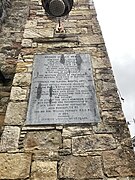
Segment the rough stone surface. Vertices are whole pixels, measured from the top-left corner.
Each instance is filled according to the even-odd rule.
[[[30,169],[31,160],[31,156],[30,154],[26,154],[22,153],[12,154],[3,153],[1,154],[0,155],[0,179],[14,179],[27,178],[29,177]]]
[[[31,38],[40,38],[49,37],[53,37],[53,33],[54,33],[53,29],[49,30],[51,29],[37,29],[31,28],[33,29],[25,29],[23,36],[23,37],[27,39],[28,37],[28,39]]]
[[[0,179],[15,180],[33,179],[68,180],[135,180],[135,171],[134,156],[131,144],[131,140],[128,128],[125,119],[123,115],[111,66],[97,18],[93,0],[74,0],[74,6],[70,14],[66,19],[62,19],[65,29],[65,33],[56,33],[55,28],[58,21],[47,16],[44,11],[40,0],[13,0],[12,7],[7,10],[9,16],[3,24],[0,34],[0,69],[8,80],[5,84],[0,80],[0,141],[2,151],[0,154]],[[96,124],[92,124],[67,126],[63,125],[59,126],[24,126],[26,117],[27,101],[24,90],[30,90],[32,68],[35,54],[64,54],[67,53],[86,53],[91,55],[92,60],[93,73],[98,105],[101,117],[100,123]],[[11,100],[9,99],[11,87],[12,86]],[[15,71],[16,66],[16,72],[13,84],[12,83]],[[4,117],[6,111],[6,117],[4,123]],[[24,153],[32,153],[32,160],[30,154]],[[18,134],[20,135],[18,142]],[[3,126],[9,124],[4,128]]]
[[[10,125],[21,125],[23,124],[25,120],[26,114],[27,103],[25,102],[21,102],[13,103],[15,102],[10,102],[8,105],[6,113],[5,124]]]
[[[30,39],[23,39],[22,42],[22,47],[31,47],[32,45],[32,40]]]
[[[26,150],[34,150],[38,149],[41,150],[43,149],[52,150],[50,149],[54,150],[58,150],[60,148],[61,144],[61,135],[60,131],[59,131],[53,130],[55,131],[45,131],[41,132],[43,131],[37,132],[28,132],[25,139],[24,145]]]
[[[24,89],[20,87],[12,87],[10,96],[10,100],[15,101],[19,100],[18,101],[26,100],[27,99],[28,89]]]
[[[33,59],[30,57],[30,59],[29,60],[31,60],[31,61],[27,61],[27,62],[18,62],[16,67],[16,73],[22,73],[22,72],[32,72],[32,62],[31,61],[33,61]],[[28,57],[27,57],[28,60]],[[32,60],[31,60],[32,59]],[[31,71],[30,71],[31,70]]]
[[[71,139],[63,139],[63,148],[67,149],[71,149],[71,143],[72,145]]]
[[[60,178],[79,180],[82,180],[95,178],[99,179],[103,177],[102,167],[101,162],[101,158],[96,156],[94,157],[89,156],[85,157],[78,157],[68,156],[70,157],[65,157],[60,161],[59,166],[59,172]]]
[[[3,114],[1,114],[0,117],[0,137],[2,133],[2,127],[3,127],[5,115]]]
[[[91,151],[95,151],[97,150],[101,151],[114,149],[116,148],[116,143],[113,137],[111,136],[113,135],[105,134],[101,134],[97,135],[92,135],[88,136],[74,137],[72,140],[72,148],[73,154],[77,154],[82,153],[80,154],[86,153]]]
[[[135,155],[132,150],[128,149],[117,149],[119,150],[103,152],[103,160],[105,175],[106,173],[108,177],[113,177],[117,176],[124,177],[131,176],[135,176],[135,170],[134,172],[135,164]]]
[[[31,179],[34,180],[57,180],[57,163],[56,161],[52,162],[48,161],[44,162],[40,161],[34,161],[32,164],[31,177],[32,175]]]
[[[92,129],[90,125],[90,127],[77,126],[74,126],[70,127],[65,127],[63,130],[62,136],[65,137],[71,137],[75,136],[84,135],[91,134],[92,133]]]
[[[28,4],[30,0],[24,0],[20,2],[20,0],[13,0],[15,1],[9,0],[1,0],[0,3],[0,9],[1,14],[0,19],[0,69],[3,74],[7,80],[6,82],[1,82],[1,77],[0,80],[0,92],[7,93],[7,89],[9,89],[8,93],[9,93],[7,97],[9,98],[12,81],[14,76],[17,59],[19,53],[21,49],[21,43],[23,32],[23,28],[25,24],[27,18],[29,14],[29,9]],[[1,93],[0,98],[0,115],[1,117],[1,113],[5,115],[7,105],[9,101],[3,101],[4,96]],[[2,105],[1,104],[1,99],[3,100]]]
[[[54,161],[52,162],[57,161],[59,161],[59,154],[57,148],[56,150],[52,149],[44,149],[40,150],[37,150],[33,152],[33,160],[36,161],[40,161],[45,162],[48,161],[46,162],[50,161]]]
[[[6,126],[4,129],[1,139],[0,147],[0,151],[17,151],[18,146],[18,142],[20,133],[20,128],[18,127]]]
[[[16,73],[14,78],[13,83],[14,86],[18,86],[25,87],[26,85],[26,87],[30,85],[31,81],[31,74],[29,73]]]

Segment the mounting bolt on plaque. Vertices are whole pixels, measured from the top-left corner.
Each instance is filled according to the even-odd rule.
[[[60,17],[68,15],[72,8],[73,4],[73,0],[42,0],[42,4],[46,12],[51,16],[56,17]]]

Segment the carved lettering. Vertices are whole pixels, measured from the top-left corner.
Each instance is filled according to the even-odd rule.
[[[31,91],[28,110],[26,124],[30,125],[55,124],[69,124],[99,122],[99,115],[97,107],[96,99],[93,80],[92,73],[90,58],[89,54],[66,54],[64,55],[36,55],[34,63],[34,67],[32,81]]]

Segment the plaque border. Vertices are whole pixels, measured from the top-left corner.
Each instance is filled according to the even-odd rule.
[[[31,83],[29,91],[30,92],[29,94],[27,110],[26,116],[26,120],[24,124],[24,125],[28,127],[32,127],[33,125],[33,127],[38,126],[36,127],[45,126],[49,126],[47,127],[52,126],[50,127],[57,126],[78,126],[80,125],[87,126],[88,124],[93,126],[99,124],[101,120],[100,115],[99,108],[97,100],[97,96],[96,93],[94,80],[93,73],[91,73],[92,82],[95,94],[95,98],[94,96],[96,106],[95,107],[96,111],[96,115],[94,119],[95,120],[93,120],[89,122],[81,122],[65,123],[36,123],[30,124],[28,120],[29,113],[30,107],[31,90],[32,86],[33,78],[34,68],[36,56],[52,56],[50,55],[54,56],[63,55],[63,53],[52,53],[54,54],[46,53],[38,53],[34,55],[33,61],[32,76]],[[89,53],[64,53],[64,55],[77,55],[75,54],[83,55],[87,55],[89,56],[90,66],[92,72],[93,72],[92,61],[91,62],[91,57]]]

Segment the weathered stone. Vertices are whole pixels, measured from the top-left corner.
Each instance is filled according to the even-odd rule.
[[[58,161],[59,160],[59,156],[58,151],[57,149],[56,151],[52,149],[53,150],[48,149],[45,149],[41,150],[35,150],[33,154],[33,161],[49,161],[47,160],[52,161]]]
[[[101,150],[99,151],[110,150],[116,148],[116,143],[112,135],[106,134],[99,134],[95,135],[91,135],[76,137],[72,138],[72,150],[73,154],[81,154],[85,153],[85,154],[91,151],[96,151]]]
[[[99,81],[100,80],[107,82],[115,82],[114,77],[112,73],[112,69],[110,68],[99,68],[101,69],[96,69],[96,77]]]
[[[61,146],[61,135],[60,131],[52,130],[54,131],[49,130],[51,131],[47,131],[29,132],[27,133],[26,138],[24,143],[26,151],[27,150],[34,150],[38,149],[40,150],[44,149],[49,150],[58,150]]]
[[[98,80],[97,82],[96,80],[96,87],[97,91],[99,91],[101,96],[104,95],[104,97],[108,97],[109,96],[110,98],[111,95],[117,98],[118,100],[117,88],[115,82],[110,82],[108,81],[106,82],[102,80]],[[114,94],[112,94],[113,91]],[[118,101],[119,103],[119,100]]]
[[[33,20],[27,20],[25,26],[25,28],[35,28],[37,25],[37,20],[35,19]]]
[[[60,149],[58,153],[59,153],[59,156],[64,156],[71,155],[71,149],[67,148],[68,149],[64,148],[66,149]]]
[[[1,69],[2,72],[7,75],[10,75],[15,73],[15,65],[10,65],[12,64],[8,65],[10,64],[6,64],[2,66]]]
[[[31,82],[31,74],[29,73],[16,73],[13,81],[13,85],[15,86],[19,86],[24,87],[25,86],[29,86]]]
[[[22,45],[21,43],[22,47],[31,47],[32,45],[32,40],[30,39],[23,39],[22,41]]]
[[[117,149],[119,150],[109,151],[103,152],[103,159],[104,171],[107,176],[110,177],[121,176],[119,177],[135,176],[135,170],[134,172],[135,164],[135,156],[134,152],[130,149]]]
[[[3,106],[7,104],[9,101],[9,97],[2,97],[0,100],[0,104]]]
[[[3,113],[1,114],[0,115],[0,136],[1,138],[3,124],[4,124],[5,115]]]
[[[24,89],[20,87],[12,87],[10,96],[10,100],[14,101],[18,100],[19,101],[26,100],[27,99],[28,89]]]
[[[123,112],[119,111],[102,111],[101,113],[103,121],[109,124],[118,123],[124,123],[125,122],[125,118]]]
[[[88,44],[95,45],[96,44],[100,44],[104,43],[102,36],[98,35],[88,36],[90,35],[86,35],[84,36],[80,36],[80,38],[79,39],[81,44],[86,44],[84,45]]]
[[[108,58],[98,58],[93,56],[92,60],[93,68],[95,69],[100,67],[101,68],[110,68],[111,66],[110,62]],[[96,53],[96,52],[95,51],[95,53]]]
[[[8,105],[6,113],[5,122],[6,125],[22,125],[24,123],[26,116],[27,103],[25,102],[21,102],[13,103],[15,102],[10,102]]]
[[[112,91],[112,95],[108,96],[110,95],[105,96],[101,95],[100,95],[99,99],[100,103],[100,108],[101,106],[102,110],[111,110],[117,108],[121,108],[121,103],[118,99],[117,101],[118,97],[117,96],[119,95],[116,95],[116,92]],[[105,93],[107,94],[107,92]],[[108,93],[109,95],[109,91]]]
[[[0,127],[2,123],[3,124],[5,116],[3,115],[5,114],[0,114]]]
[[[88,179],[96,178],[99,179],[103,177],[102,167],[101,162],[101,158],[98,156],[77,157],[71,156],[65,156],[67,157],[63,157],[63,158],[60,162],[58,168],[59,166],[59,177],[65,179],[83,180]]]
[[[0,97],[9,97],[10,93],[8,92],[0,92]]]
[[[82,34],[87,33],[87,28],[77,28],[79,29],[73,28],[67,28],[66,31],[67,34],[71,34],[72,33],[78,35],[78,34]]]
[[[0,146],[0,151],[17,151],[18,146],[18,142],[20,133],[20,128],[18,127],[6,126],[4,129],[1,139]]]
[[[34,180],[57,180],[57,163],[56,161],[52,162],[48,161],[44,162],[40,161],[34,161],[32,164],[31,177],[32,175],[31,179]]]
[[[100,133],[100,134],[104,133],[105,134],[110,133],[108,134],[112,133],[116,133],[116,130],[114,126],[110,124],[103,122],[98,123],[97,125],[93,126],[93,129],[95,133]]]
[[[72,139],[63,139],[63,148],[67,149],[71,149],[71,143],[72,145],[71,140]]]
[[[4,25],[1,33],[0,42],[0,65],[3,71],[9,74],[14,73],[14,69],[18,54],[20,54],[18,60],[14,82],[13,86],[22,87],[28,87],[31,82],[31,77],[23,74],[32,72],[33,55],[37,53],[65,53],[69,52],[78,53],[90,53],[92,57],[93,72],[97,93],[97,100],[100,104],[101,122],[95,125],[62,127],[58,128],[57,127],[43,126],[26,127],[21,126],[22,129],[19,144],[22,143],[22,147],[24,147],[24,151],[33,151],[32,164],[20,154],[5,154],[2,152],[0,156],[0,179],[41,179],[81,180],[135,180],[134,171],[133,161],[134,157],[130,151],[122,150],[125,153],[109,150],[116,148],[115,140],[118,147],[123,147],[127,149],[131,144],[129,133],[125,123],[125,120],[118,102],[117,90],[112,72],[111,65],[106,50],[99,25],[96,18],[96,14],[92,0],[74,0],[74,6],[69,17],[65,20],[64,25],[66,32],[62,36],[72,36],[69,38],[60,38],[61,34],[57,33],[57,38],[54,30],[57,23],[55,19],[53,20],[45,15],[40,0],[31,0],[30,5],[28,0],[19,1],[14,0],[12,8],[8,13],[11,11],[12,15]],[[13,115],[8,117],[8,122],[12,121],[11,125],[19,121],[19,125],[23,125],[26,115],[19,114],[22,106],[17,103],[18,109],[11,106],[7,114],[11,112]],[[4,130],[2,137],[8,150],[7,144],[13,144],[17,147],[18,135],[11,135],[15,129],[6,134]],[[9,93],[1,94],[1,92],[5,92],[5,87],[1,86],[0,93],[1,98],[0,109],[0,113],[6,111],[6,105],[8,102]],[[12,92],[14,97],[12,100],[16,99],[16,94],[20,99],[25,100],[18,89],[17,93]],[[4,115],[0,115],[0,126],[3,125]],[[26,12],[30,12],[29,17],[24,27],[26,17]],[[26,39],[22,40],[22,31]],[[49,133],[55,132],[53,138]],[[22,164],[23,159],[29,162]],[[27,175],[21,175],[26,171],[28,171]],[[60,161],[61,155],[66,156]],[[60,162],[57,168],[56,161]],[[43,38],[46,42],[40,42]],[[25,48],[21,48],[21,40],[22,44]],[[63,137],[61,142],[61,131]],[[99,158],[103,153],[103,158]],[[107,140],[104,138],[107,134]],[[57,178],[57,169],[59,173]],[[23,32],[22,26],[25,28]],[[19,119],[23,116],[22,120]],[[55,40],[57,42],[51,42]],[[30,62],[32,64],[26,64]],[[29,170],[31,165],[31,170]]]
[[[41,131],[46,130],[55,130],[55,126],[26,126],[22,127],[22,130],[25,131],[40,131],[43,130]]]
[[[31,161],[31,155],[29,154],[20,153],[12,154],[3,153],[1,154],[0,155],[0,179],[16,179],[27,178],[29,177]]]
[[[116,178],[108,178],[105,180],[135,180],[135,177],[118,177]]]
[[[35,38],[41,38],[48,37],[46,38],[50,37],[53,37],[53,33],[54,33],[53,29],[37,29],[33,28],[31,29],[25,29],[23,36],[25,39],[29,39],[32,38],[30,39]]]
[[[87,135],[92,133],[92,126],[87,127],[89,126],[85,127],[81,126],[73,126],[71,127],[67,127],[63,128],[63,131],[62,136],[65,137],[71,137],[83,135]]]
[[[38,48],[36,47],[38,46],[36,42],[32,43],[32,47],[34,48]]]
[[[131,180],[130,177],[120,177],[118,178],[116,179],[118,180]]]

